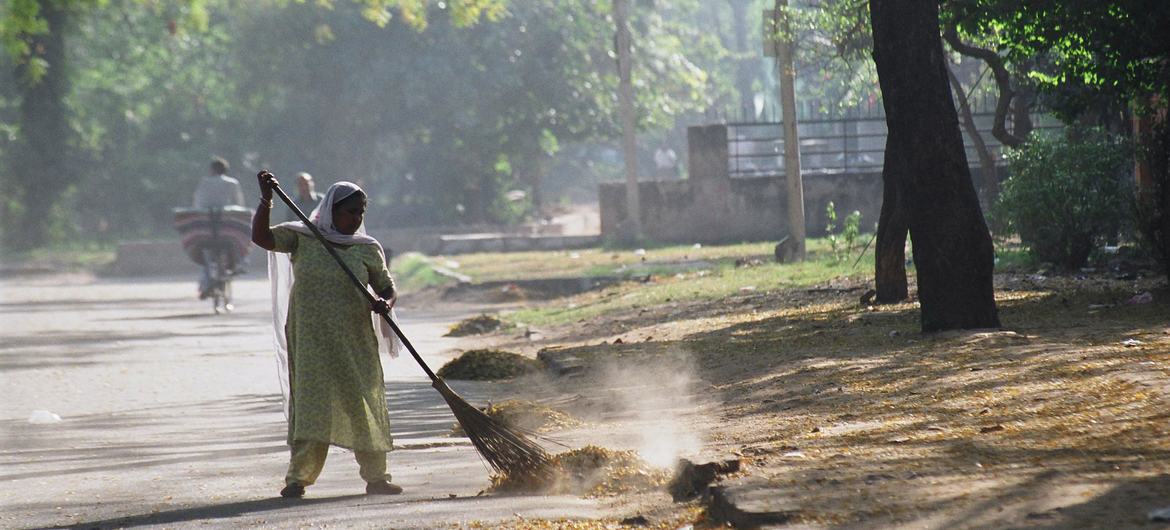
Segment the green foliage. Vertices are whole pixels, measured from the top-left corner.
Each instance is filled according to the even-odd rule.
[[[846,260],[854,249],[860,233],[860,225],[861,215],[859,211],[853,211],[844,219],[841,233],[836,233],[837,228],[836,224],[838,218],[833,201],[828,201],[825,212],[827,221],[825,230],[832,254],[837,261]]]
[[[1022,74],[1037,83],[1047,96],[1046,104],[1067,117],[1075,117],[1094,105],[1106,104],[1123,109],[1132,98],[1156,94],[1170,96],[1167,63],[1170,58],[1170,45],[1163,35],[1170,24],[1170,3],[1141,0],[1051,0],[1024,2],[1013,0],[949,0],[945,16],[955,21],[964,32],[987,40],[1014,64],[1023,68]]]
[[[1094,249],[1106,240],[1117,236],[1132,200],[1125,179],[1132,160],[1130,149],[1122,142],[1098,130],[1076,130],[1071,132],[1074,139],[1058,135],[1034,135],[1023,148],[1011,151],[1009,155],[1010,176],[1005,182],[994,212],[1003,229],[1017,233],[1038,260],[1071,269],[1082,267]]]
[[[142,0],[14,0],[0,3],[0,37],[8,53],[0,55],[0,134],[0,155],[7,166],[23,128],[14,102],[22,101],[18,87],[36,90],[36,85],[6,82],[20,64],[26,74],[42,60],[26,46],[31,35],[65,32],[69,88],[58,97],[74,136],[58,146],[77,194],[55,222],[58,235],[105,233],[131,237],[170,234],[171,207],[185,205],[211,154],[224,155],[253,197],[248,175],[266,165],[282,176],[309,170],[323,184],[342,179],[360,181],[371,193],[370,227],[491,221],[516,222],[531,215],[532,201],[506,201],[507,191],[525,190],[530,198],[558,154],[583,141],[599,145],[618,134],[609,4],[588,1],[422,0],[177,0],[171,3]],[[704,3],[685,0],[651,10],[640,4],[633,12],[639,126],[644,130],[670,130],[678,118],[707,108],[729,86],[711,71],[725,67],[723,45],[696,22]],[[40,9],[48,1],[69,11],[66,28],[48,28]],[[0,167],[10,199],[38,185]]]
[[[842,232],[842,237],[845,243],[845,253],[846,257],[852,253],[860,233],[860,227],[861,213],[856,210],[848,215],[844,221]]]
[[[827,234],[835,232],[836,228],[837,214],[835,209],[835,205],[833,201],[828,201],[825,211],[827,222],[825,230]]]

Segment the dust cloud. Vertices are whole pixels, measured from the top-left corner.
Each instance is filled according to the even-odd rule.
[[[700,451],[705,433],[698,427],[703,405],[695,392],[700,386],[693,358],[680,352],[671,355],[636,361],[615,360],[607,363],[597,372],[597,385],[614,417],[625,432],[619,434],[650,465],[662,468],[672,468],[679,458],[694,455]]]

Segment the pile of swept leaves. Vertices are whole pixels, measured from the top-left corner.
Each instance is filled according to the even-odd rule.
[[[454,337],[458,337],[487,334],[495,331],[501,328],[502,324],[501,320],[494,316],[486,314],[481,314],[473,317],[465,319],[451,326],[448,332],[445,336]]]
[[[468,351],[442,366],[438,372],[439,376],[445,379],[458,380],[490,380],[507,379],[541,370],[543,366],[541,362],[514,353],[501,350],[487,349],[477,349]]]
[[[483,412],[494,420],[508,427],[530,432],[547,432],[555,430],[579,426],[582,422],[562,411],[532,401],[516,400],[508,400],[494,404],[490,403]],[[458,423],[453,428],[453,435],[463,436],[466,434]]]
[[[638,457],[635,451],[615,451],[591,445],[554,455],[551,460],[551,468],[548,473],[539,473],[520,475],[493,475],[491,490],[498,492],[538,492],[544,494],[569,494],[595,497],[612,496],[662,488],[670,479],[670,473],[665,470],[653,468]]]

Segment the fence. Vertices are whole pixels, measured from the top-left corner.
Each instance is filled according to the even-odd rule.
[[[802,173],[815,172],[835,173],[881,171],[887,132],[884,114],[881,108],[872,105],[838,113],[814,112],[817,106],[815,102],[800,107],[798,124]],[[726,119],[728,130],[728,169],[732,178],[780,176],[784,174],[784,140],[782,123],[774,116],[769,116],[766,110],[762,113],[750,114],[742,111],[737,120]],[[987,100],[982,100],[973,108],[973,118],[982,139],[997,161],[1002,157],[1002,145],[990,134],[994,123],[994,115]],[[1030,115],[1035,129],[1054,129],[1063,126],[1049,114],[1037,112]],[[979,157],[974,143],[964,127],[962,133],[969,163],[974,167],[979,165]]]

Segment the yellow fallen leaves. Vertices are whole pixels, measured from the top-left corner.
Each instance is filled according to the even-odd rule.
[[[497,475],[492,477],[492,490],[504,492],[538,492],[546,494],[571,494],[597,497],[610,496],[639,491],[645,491],[663,487],[671,479],[668,471],[651,467],[639,458],[635,451],[617,451],[591,445],[552,456],[552,471],[544,476],[530,475]]]
[[[566,413],[539,403],[523,400],[508,400],[498,403],[490,403],[484,411],[486,415],[506,426],[532,432],[544,432],[580,426],[582,422]],[[453,428],[453,434],[461,436],[465,433],[458,423]]]

